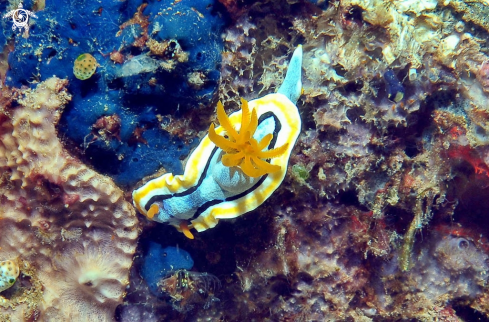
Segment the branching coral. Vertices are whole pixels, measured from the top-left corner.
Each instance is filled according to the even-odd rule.
[[[270,143],[274,137],[272,133],[265,135],[259,142],[253,137],[258,125],[258,120],[256,110],[249,111],[248,103],[245,99],[241,99],[242,107],[242,116],[240,130],[235,130],[224,110],[222,103],[219,102],[217,108],[217,114],[219,122],[226,132],[227,138],[219,135],[215,132],[214,124],[211,124],[209,131],[209,137],[211,141],[224,151],[222,158],[223,165],[230,167],[240,167],[245,174],[250,177],[259,177],[268,173],[272,173],[280,170],[280,166],[270,164],[262,159],[268,159],[280,156],[288,149],[288,143],[276,148],[265,151],[263,151]]]

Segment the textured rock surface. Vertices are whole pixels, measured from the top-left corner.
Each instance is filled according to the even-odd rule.
[[[0,217],[0,260],[15,258],[20,262],[21,277],[14,286],[2,294],[0,306],[0,318],[19,322],[25,318],[47,321],[111,321],[116,305],[122,301],[126,286],[138,235],[138,222],[132,205],[124,200],[122,191],[108,178],[97,173],[70,156],[63,147],[57,135],[56,126],[64,106],[71,99],[66,90],[67,81],[56,78],[50,78],[33,89],[21,90],[11,93],[15,106],[4,105],[1,110],[0,155],[1,180],[0,185],[2,211]]]
[[[54,130],[62,106],[70,97],[63,91],[64,81],[52,80],[33,90],[2,90],[0,117],[1,219],[0,260],[17,260],[22,274],[12,287],[0,294],[2,319],[27,317],[31,320],[109,320],[124,291],[128,293],[114,315],[118,321],[252,321],[395,321],[404,320],[475,321],[489,318],[489,194],[489,108],[488,8],[481,1],[351,0],[287,0],[253,1],[219,0],[233,18],[223,37],[225,44],[220,75],[219,98],[226,106],[238,106],[239,98],[252,99],[275,91],[282,80],[292,49],[302,43],[304,51],[303,96],[298,104],[304,128],[289,163],[287,178],[274,195],[257,210],[197,235],[192,242],[172,227],[145,222],[133,266],[129,270],[137,236],[136,219],[116,186],[65,153]],[[26,68],[9,69],[12,77],[21,73],[28,81],[38,82],[32,70],[50,71],[60,64],[66,70],[73,66],[55,58],[68,51],[92,52],[103,66],[83,85],[71,81],[69,89],[76,102],[62,114],[68,131],[107,168],[126,162],[138,169],[159,169],[163,154],[177,169],[192,140],[208,128],[215,105],[194,97],[201,109],[173,112],[182,101],[156,99],[169,85],[176,98],[200,91],[217,76],[198,69],[184,70],[175,82],[171,77],[199,54],[185,46],[184,39],[165,39],[179,35],[158,27],[178,14],[190,14],[198,21],[206,8],[184,8],[190,1],[125,1],[99,9],[98,2],[68,19],[108,20],[115,11],[118,16],[107,35],[103,51],[92,50],[97,44],[84,38],[76,47],[63,37],[54,57],[47,39],[36,55],[12,64]],[[154,297],[140,274],[151,243],[186,249],[195,262],[188,276],[216,276],[223,286],[211,294],[190,286],[178,306],[170,294]],[[38,47],[49,21],[39,19],[27,38],[16,38],[15,47],[23,53]],[[136,146],[135,153],[103,154],[106,145],[120,146],[119,138]],[[92,84],[106,80],[116,90],[102,91]],[[184,275],[174,274],[165,282],[193,282]],[[84,28],[69,26],[64,32],[79,38]],[[202,19],[197,35],[212,29]],[[171,149],[176,155],[158,149],[173,141]],[[95,23],[88,30],[95,35],[99,32]],[[145,174],[129,171],[133,180]],[[158,140],[160,128],[164,129],[165,140]],[[6,68],[0,61],[0,73],[4,76]]]
[[[386,1],[378,0],[290,1],[257,2],[221,1],[233,15],[234,24],[226,30],[221,76],[220,99],[228,106],[242,97],[249,99],[274,91],[283,78],[287,59],[296,45],[303,44],[303,95],[298,105],[304,129],[292,154],[286,179],[276,194],[258,209],[230,223],[196,235],[197,243],[176,239],[163,227],[148,227],[146,238],[164,242],[176,241],[191,254],[195,262],[194,270],[219,276],[224,287],[214,295],[222,301],[191,308],[192,321],[218,320],[303,321],[359,321],[438,320],[451,321],[488,319],[489,311],[486,302],[488,296],[489,206],[487,188],[489,184],[488,98],[489,60],[487,53],[489,34],[466,16],[460,17],[452,2],[448,5],[438,1]],[[144,295],[147,291],[136,278],[131,286],[135,291],[127,300],[124,309],[129,310],[136,303],[149,303],[140,307],[140,314],[148,313],[183,320],[189,317],[169,312],[165,303]]]

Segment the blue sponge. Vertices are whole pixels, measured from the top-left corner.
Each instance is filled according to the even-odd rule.
[[[141,269],[141,275],[149,287],[150,291],[156,296],[162,296],[162,292],[158,291],[157,283],[171,272],[181,269],[186,269],[188,270],[192,268],[194,263],[189,253],[180,248],[170,247],[163,248],[160,244],[154,242],[150,242],[148,252],[144,257],[143,263]]]
[[[71,103],[66,106],[58,128],[59,132],[81,155],[82,159],[98,171],[110,176],[120,185],[128,187],[163,167],[168,171],[179,173],[183,172],[181,161],[198,141],[189,144],[161,129],[158,119],[159,115],[183,113],[190,109],[209,104],[219,83],[219,67],[223,45],[220,35],[224,24],[223,16],[218,14],[215,8],[216,0],[191,0],[181,1],[159,0],[94,1],[74,0],[60,0],[56,2],[47,2],[44,10],[36,12],[38,19],[34,19],[27,39],[11,31],[9,22],[5,20],[0,31],[0,46],[11,40],[16,48],[8,56],[9,69],[6,76],[6,84],[10,86],[32,86],[54,75],[70,80],[68,90],[73,96]],[[188,56],[188,61],[179,61],[171,71],[159,67],[168,58],[151,54],[148,47],[133,44],[146,32],[147,36],[159,41],[176,39]],[[82,53],[91,53],[99,65],[94,75],[86,80],[79,80],[73,74],[73,62]],[[100,119],[113,116],[120,119],[119,132],[104,139],[93,126]],[[141,8],[145,8],[143,14],[149,23],[147,31],[140,23],[125,25]],[[189,77],[196,72],[204,76],[204,84],[197,89],[189,85]],[[128,74],[123,72],[131,61],[154,68],[144,68]],[[110,53],[117,51],[123,58],[123,64],[111,60]],[[24,9],[32,10],[33,0],[24,0]],[[6,4],[2,2],[0,8],[5,8]]]

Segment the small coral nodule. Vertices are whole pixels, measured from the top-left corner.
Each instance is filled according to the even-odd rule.
[[[15,260],[8,260],[0,262],[0,292],[1,292],[9,288],[14,284],[18,277],[20,272],[18,262]]]
[[[91,77],[95,72],[98,65],[97,61],[96,60],[91,54],[86,53],[78,56],[74,63],[73,72],[76,78],[80,79],[81,80],[85,80]]]
[[[275,172],[280,170],[280,166],[271,164],[262,159],[268,159],[280,156],[287,151],[289,143],[286,143],[282,146],[265,151],[263,151],[270,143],[273,138],[273,133],[266,134],[259,142],[253,137],[258,125],[258,120],[256,110],[249,111],[248,103],[245,99],[241,98],[242,108],[242,113],[241,126],[239,131],[234,128],[225,112],[221,101],[217,106],[217,116],[221,125],[225,130],[227,138],[219,135],[215,132],[214,124],[211,124],[209,131],[209,139],[217,146],[223,150],[224,154],[222,157],[222,164],[227,167],[239,166],[247,176],[256,178],[266,174]]]

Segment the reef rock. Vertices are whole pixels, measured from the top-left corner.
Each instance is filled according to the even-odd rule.
[[[0,113],[0,161],[1,173],[0,186],[1,194],[0,231],[0,261],[16,259],[20,266],[20,275],[16,283],[0,295],[0,320],[16,321],[31,320],[56,321],[112,321],[116,306],[121,302],[124,295],[138,235],[138,222],[132,205],[124,200],[123,193],[109,178],[98,174],[68,154],[57,136],[56,126],[65,105],[71,98],[65,88],[68,82],[54,77],[39,84],[34,88],[2,93],[4,98]]]

